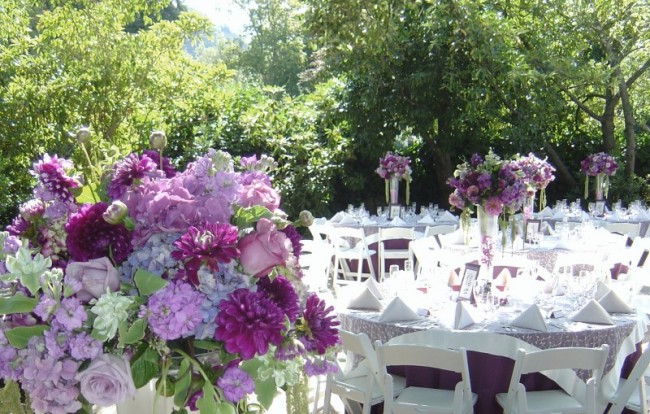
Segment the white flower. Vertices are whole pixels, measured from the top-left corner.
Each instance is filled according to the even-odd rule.
[[[50,258],[46,258],[38,252],[33,258],[31,252],[25,245],[18,250],[15,256],[8,256],[6,262],[6,266],[9,273],[1,276],[0,279],[4,281],[13,281],[17,279],[34,294],[40,289],[40,276],[53,265]]]
[[[103,338],[108,341],[114,337],[120,324],[126,321],[129,315],[127,309],[133,302],[133,298],[125,297],[119,292],[112,292],[108,291],[98,299],[90,310],[93,314],[97,315],[93,324],[93,336]]]

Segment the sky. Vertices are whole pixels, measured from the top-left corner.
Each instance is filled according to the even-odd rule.
[[[226,26],[234,33],[240,35],[244,34],[244,26],[247,24],[248,16],[246,12],[231,0],[184,0],[183,2],[187,7],[207,16],[217,27]]]

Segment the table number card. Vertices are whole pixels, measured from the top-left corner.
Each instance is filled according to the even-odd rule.
[[[458,296],[456,301],[471,300],[473,292],[473,288],[479,273],[480,265],[468,263],[465,268],[462,279]]]
[[[389,218],[392,219],[396,217],[400,217],[401,209],[401,205],[397,204],[391,204],[389,207]]]
[[[541,227],[541,220],[535,219],[530,219],[526,222],[525,233],[524,239],[526,243],[532,243],[536,240],[539,240],[539,235]]]

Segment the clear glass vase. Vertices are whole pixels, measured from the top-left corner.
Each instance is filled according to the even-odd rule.
[[[392,175],[389,180],[389,189],[390,203],[391,205],[398,204],[399,204],[399,186],[400,178],[396,175]]]
[[[483,206],[478,205],[477,210],[478,226],[480,246],[480,261],[488,270],[492,268],[492,264],[495,248],[495,243],[497,238],[498,228],[498,216],[491,215],[486,212]]]
[[[596,201],[600,201],[605,200],[606,196],[606,178],[605,174],[598,174],[594,177],[595,179],[595,199]]]
[[[536,195],[536,191],[528,191],[524,199],[523,206],[523,217],[525,222],[533,218],[535,202]]]

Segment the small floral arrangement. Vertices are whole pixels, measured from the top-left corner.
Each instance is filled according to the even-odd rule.
[[[385,186],[386,202],[389,203],[389,183],[392,177],[397,181],[404,180],[406,181],[406,204],[409,204],[410,194],[410,184],[412,171],[409,165],[411,161],[409,157],[397,155],[389,151],[384,157],[379,159],[379,166],[376,170],[376,172],[381,178],[385,180]]]
[[[535,191],[540,191],[540,210],[546,205],[545,190],[549,183],[555,179],[554,173],[556,169],[545,159],[541,159],[537,157],[532,153],[529,153],[529,155],[525,156],[516,157],[516,165],[523,174],[523,178],[522,178],[527,189],[528,195],[533,195]]]
[[[497,216],[505,209],[515,211],[520,208],[526,193],[526,187],[522,172],[515,161],[504,161],[491,150],[484,158],[477,154],[472,155],[470,161],[458,165],[453,177],[449,179],[448,183],[454,190],[449,197],[449,202],[451,206],[464,210],[468,210],[475,205],[482,205],[488,215]]]
[[[585,176],[584,199],[588,198],[589,182],[589,177],[591,176],[596,177],[596,199],[601,199],[603,194],[606,199],[610,184],[609,177],[615,174],[618,168],[618,164],[613,156],[604,152],[598,152],[600,153],[591,154],[581,161],[581,171]]]
[[[229,153],[210,150],[178,173],[162,154],[163,138],[152,135],[156,150],[133,153],[117,161],[99,184],[86,183],[69,160],[46,154],[32,166],[36,182],[33,198],[20,207],[20,213],[0,236],[0,344],[0,379],[17,382],[29,396],[35,413],[91,413],[93,406],[109,406],[129,400],[137,389],[155,379],[158,394],[173,398],[180,414],[185,407],[205,414],[258,412],[269,406],[278,387],[297,385],[302,378],[335,370],[332,358],[339,338],[333,310],[301,283],[300,236],[294,226],[311,224],[312,215],[304,211],[297,222],[288,221],[268,174],[275,164],[271,158],[241,157],[238,172]]]

